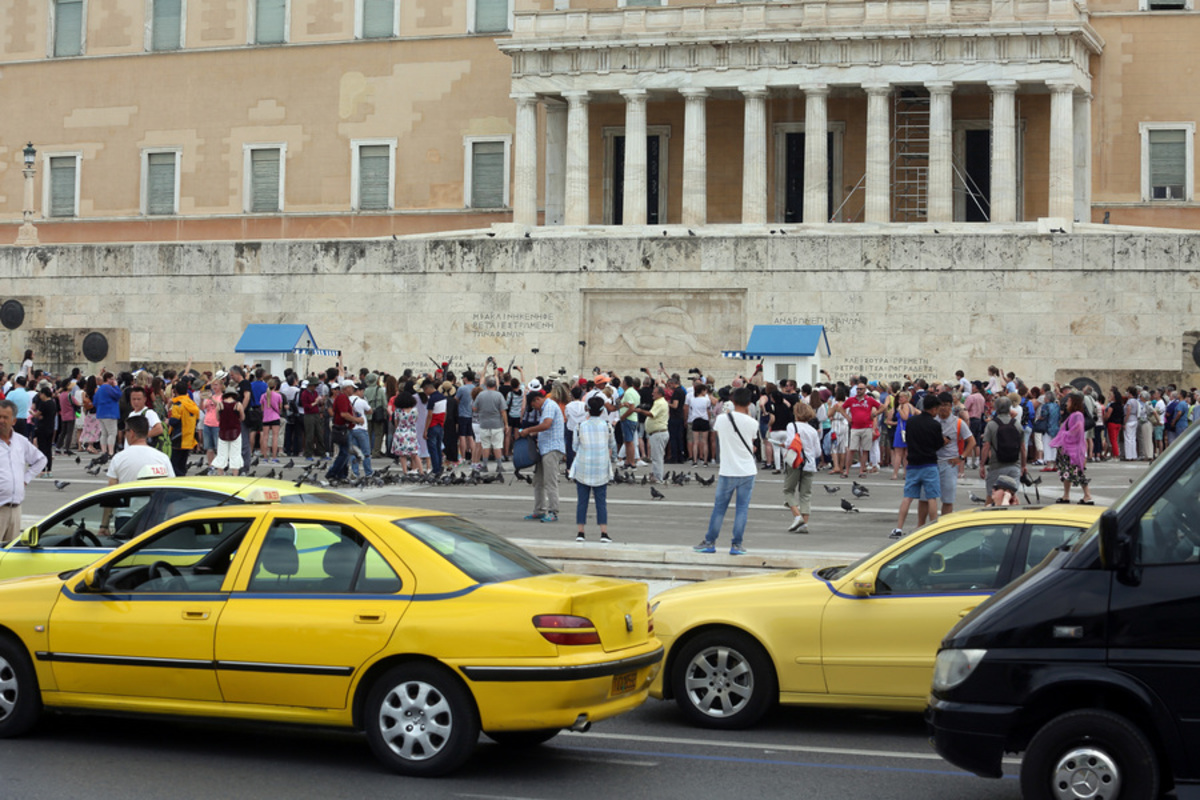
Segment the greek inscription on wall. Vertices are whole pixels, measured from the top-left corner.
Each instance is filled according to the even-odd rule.
[[[852,376],[865,375],[869,380],[903,381],[906,375],[914,379],[923,377],[930,381],[939,377],[934,365],[925,359],[900,356],[880,356],[876,357],[856,357],[839,360],[833,379],[847,381]]]
[[[554,313],[530,313],[484,312],[471,315],[464,327],[464,333],[490,337],[511,337],[529,333],[554,331],[556,327]]]
[[[844,313],[823,314],[776,315],[770,323],[774,325],[823,325],[828,333],[837,333],[843,330],[864,324],[866,318],[861,314]]]

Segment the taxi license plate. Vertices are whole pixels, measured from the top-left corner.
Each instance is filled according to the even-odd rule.
[[[637,685],[637,672],[631,672],[613,676],[612,680],[611,695],[614,696],[633,691]]]

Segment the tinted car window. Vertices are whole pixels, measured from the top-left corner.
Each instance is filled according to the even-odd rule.
[[[1023,571],[1027,571],[1040,563],[1049,553],[1058,548],[1080,534],[1082,529],[1075,526],[1048,524],[1032,524],[1030,532],[1029,541]]]
[[[427,545],[469,577],[481,583],[498,582],[557,572],[553,567],[505,539],[464,519],[450,516],[397,520],[392,523]]]
[[[964,591],[999,588],[1001,563],[1008,548],[1013,529],[1011,524],[964,527],[945,532],[921,542],[891,560],[880,569],[877,580],[880,593],[904,594]]]
[[[151,494],[144,492],[114,492],[90,499],[70,508],[41,526],[40,533],[43,547],[65,546],[91,543],[91,540],[73,542],[69,538],[81,530],[100,536],[102,527],[107,523],[109,535],[127,538],[137,524],[135,518],[148,504]],[[113,546],[111,541],[104,546]]]
[[[333,522],[277,520],[268,531],[254,567],[248,591],[279,594],[314,593],[342,594],[349,593],[395,593],[401,589],[401,581],[393,569],[361,535],[348,526]]]
[[[1200,461],[1192,463],[1180,476],[1178,480],[1163,493],[1143,516],[1140,522],[1139,549],[1139,561],[1146,565],[1196,563],[1200,560]]]

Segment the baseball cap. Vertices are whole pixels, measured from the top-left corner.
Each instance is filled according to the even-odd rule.
[[[348,388],[356,386],[355,382],[350,380],[343,380],[340,384],[340,388]]]
[[[995,488],[1002,489],[1013,492],[1014,493],[1018,491],[1018,484],[1016,479],[1008,475],[999,475],[996,479],[994,484]]]
[[[307,388],[309,385],[309,381],[305,380],[302,380],[300,384],[300,388]]]
[[[597,385],[601,385],[605,384],[609,382],[609,378],[605,375],[601,374],[594,379],[594,383]]]

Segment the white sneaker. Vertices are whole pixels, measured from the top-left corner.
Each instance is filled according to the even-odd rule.
[[[644,467],[648,466],[647,462],[645,462],[639,459],[635,462],[635,467]]]
[[[889,537],[891,539],[899,539],[903,537],[904,533],[901,528],[895,528],[892,532]]]
[[[796,532],[805,525],[804,520],[802,516],[796,516],[791,525],[787,528],[788,532]]]

